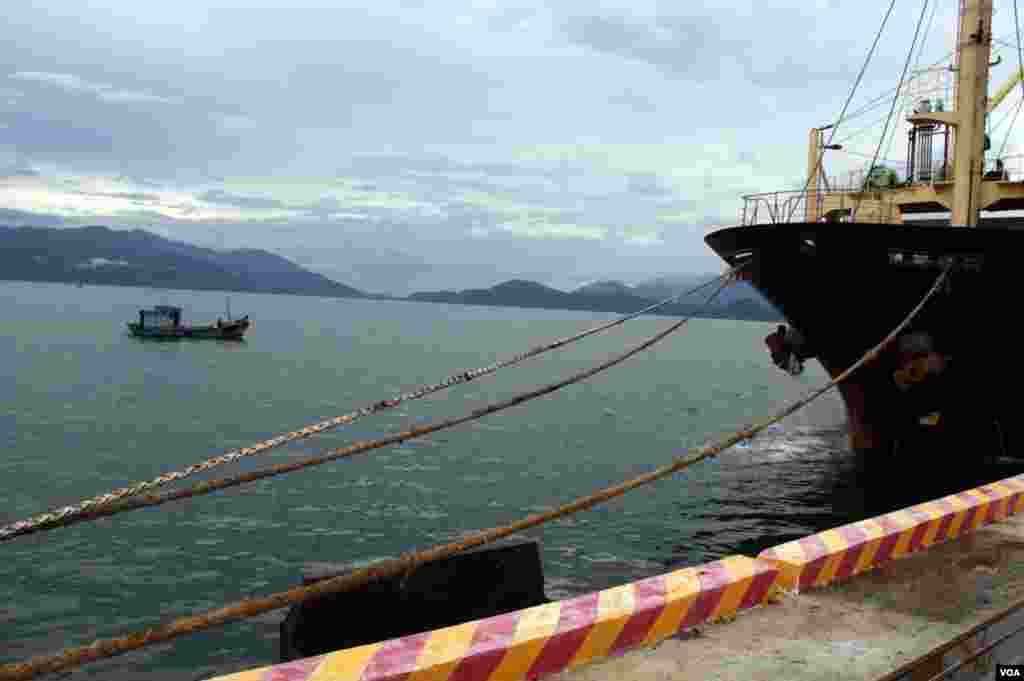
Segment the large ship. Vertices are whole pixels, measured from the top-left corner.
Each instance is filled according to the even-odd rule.
[[[927,293],[942,270],[949,268],[947,283],[878,359],[862,367],[839,387],[847,412],[851,448],[871,461],[955,452],[956,458],[1013,454],[1017,439],[1016,392],[1024,375],[1014,354],[1012,318],[1016,310],[1017,267],[1024,265],[1024,217],[1005,212],[1024,209],[1024,180],[1010,176],[986,133],[987,117],[1021,81],[1021,65],[1004,85],[989,96],[992,37],[992,0],[961,0],[957,41],[946,71],[954,82],[953,96],[924,98],[906,118],[908,129],[905,179],[869,166],[864,181],[843,189],[827,181],[822,162],[826,150],[839,148],[826,142],[824,132],[843,122],[810,130],[806,181],[802,189],[745,196],[741,224],[709,233],[705,242],[731,266],[744,265],[740,274],[782,311],[800,343],[790,348],[798,357],[815,358],[834,378],[887,335]],[[1020,56],[1018,29],[1013,61]]]

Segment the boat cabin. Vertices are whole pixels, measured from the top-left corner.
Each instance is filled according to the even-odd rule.
[[[148,310],[144,309],[139,311],[139,323],[142,329],[147,329],[178,328],[181,324],[182,307],[168,306],[160,305]]]

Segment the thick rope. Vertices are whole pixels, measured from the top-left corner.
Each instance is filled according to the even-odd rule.
[[[67,526],[137,509],[161,505],[177,500],[206,494],[255,481],[292,472],[383,447],[396,444],[483,417],[550,393],[583,380],[617,365],[655,344],[677,330],[692,318],[686,317],[633,348],[591,368],[572,375],[567,378],[474,410],[469,414],[417,427],[375,440],[358,442],[343,448],[332,450],[320,455],[294,462],[276,465],[231,477],[202,482],[189,487],[157,495],[137,495],[122,500],[90,505],[73,513],[44,514],[31,522],[20,525],[0,537],[1,542],[14,537]],[[703,304],[706,308],[732,280],[732,272],[719,278],[720,285]]]
[[[348,414],[342,415],[260,442],[249,447],[233,450],[178,471],[165,473],[151,480],[134,483],[111,492],[86,499],[74,504],[44,512],[0,527],[0,542],[47,527],[55,527],[88,514],[95,509],[141,493],[247,457],[348,424],[359,418],[393,408],[404,402],[419,399],[453,386],[463,384],[614,327],[688,296],[730,276],[732,272],[648,306],[638,311],[567,337],[553,341],[487,366],[454,374],[437,383],[365,406]]]
[[[622,483],[579,498],[552,511],[532,515],[505,526],[479,531],[461,540],[374,564],[348,574],[324,580],[313,585],[297,587],[265,597],[249,599],[211,611],[178,619],[163,625],[122,637],[98,640],[89,645],[68,648],[58,653],[36,657],[29,660],[0,667],[0,681],[24,681],[45,673],[61,671],[93,661],[123,654],[150,644],[158,643],[236,620],[283,608],[315,596],[354,590],[374,580],[409,573],[421,564],[446,558],[472,547],[483,545],[570,514],[589,509],[641,486],[658,480],[718,454],[741,441],[746,440],[795,412],[844,380],[864,364],[877,359],[883,349],[899,335],[941,287],[951,269],[948,265],[924,297],[893,331],[846,370],[823,386],[791,404],[767,420],[739,431],[716,444],[704,447],[692,456],[677,459],[672,463]]]

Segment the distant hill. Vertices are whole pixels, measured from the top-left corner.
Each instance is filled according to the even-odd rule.
[[[633,288],[637,296],[653,299],[663,299],[677,294],[711,279],[714,275],[684,275],[662,276],[636,284]]]
[[[571,293],[582,295],[589,295],[606,296],[610,295],[627,296],[635,296],[636,294],[633,288],[622,282],[618,281],[597,281],[576,289]]]
[[[714,279],[715,274],[685,274],[659,277],[630,286],[620,281],[597,281],[574,290],[574,294],[609,296],[607,295],[630,296],[655,301],[667,299]],[[745,282],[736,282],[720,292],[711,304],[726,306],[747,301],[754,307],[760,306],[773,307],[755,288]],[[709,286],[681,299],[682,303],[703,304],[714,289]]]
[[[367,297],[366,293],[307,270],[282,257],[260,250],[218,251],[169,240],[141,229],[126,231],[97,226],[78,228],[21,227],[0,229],[0,279],[38,281],[75,282],[164,288],[282,293],[331,297]]]
[[[628,286],[589,285],[570,293],[551,288],[535,282],[520,280],[511,280],[487,289],[470,289],[459,291],[418,292],[408,296],[410,300],[441,303],[596,311],[619,313],[633,312],[657,301],[635,295]],[[672,316],[688,316],[698,314],[703,317],[769,321],[781,321],[781,315],[768,304],[751,297],[743,297],[726,304],[711,305],[704,309],[703,301],[671,304],[661,308],[657,313]],[[709,292],[704,291],[705,299]]]
[[[391,296],[370,294],[332,280],[267,251],[252,249],[220,251],[171,240],[143,230],[114,230],[101,226],[62,228],[28,226],[6,227],[0,224],[0,280],[48,281],[181,289],[239,291],[356,298],[399,299]],[[630,313],[712,278],[708,275],[685,275],[681,277],[662,277],[632,287],[617,281],[597,281],[568,293],[533,281],[514,279],[489,288],[414,293],[405,300],[428,302]],[[678,303],[660,308],[658,314],[777,321],[782,316],[752,288],[743,283],[726,288],[716,303],[703,310],[708,288]]]
[[[661,300],[681,293],[712,279],[716,274],[691,275],[687,274],[658,277],[638,284],[631,288],[635,295],[654,300]],[[754,288],[746,282],[736,282],[722,291],[716,298],[715,304],[728,305],[745,300],[750,300],[757,304],[771,307],[770,303]],[[710,286],[682,299],[682,302],[702,303],[712,291]]]

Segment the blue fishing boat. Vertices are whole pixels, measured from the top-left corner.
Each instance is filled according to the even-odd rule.
[[[134,336],[144,338],[176,339],[181,338],[232,340],[241,340],[251,324],[248,315],[232,320],[229,315],[228,320],[218,319],[214,324],[202,325],[188,325],[182,323],[182,308],[173,306],[160,305],[152,308],[140,310],[138,321],[128,323],[129,332]]]

